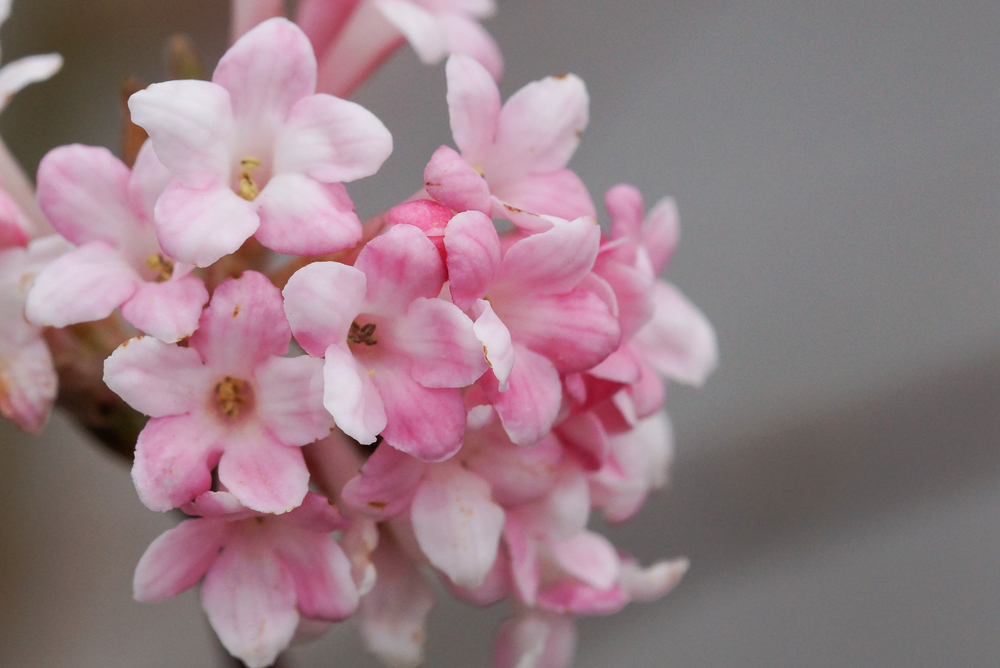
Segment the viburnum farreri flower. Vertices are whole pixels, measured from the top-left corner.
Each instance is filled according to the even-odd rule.
[[[282,309],[280,293],[265,276],[248,270],[238,279],[227,279],[216,290],[188,347],[170,345],[148,337],[128,340],[105,363],[105,383],[135,408],[152,418],[138,437],[132,476],[141,499],[150,509],[162,511],[183,505],[212,486],[211,470],[218,464],[218,479],[244,506],[262,512],[283,513],[299,505],[306,494],[309,476],[300,447],[330,433],[334,422],[322,405],[322,362],[307,356],[285,357],[292,337]]]
[[[299,28],[282,17],[262,23],[239,39],[219,61],[211,82],[182,80],[154,84],[129,99],[132,120],[149,132],[157,156],[174,178],[154,207],[157,232],[162,247],[174,258],[203,267],[236,250],[253,234],[264,246],[283,253],[318,254],[349,248],[361,240],[361,226],[343,183],[374,174],[392,151],[392,136],[375,116],[357,104],[324,94],[316,94],[316,60],[308,40]]]

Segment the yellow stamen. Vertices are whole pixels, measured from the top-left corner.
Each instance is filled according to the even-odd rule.
[[[245,381],[237,378],[227,376],[215,386],[215,398],[220,411],[229,418],[236,418],[243,407],[250,402],[250,389]]]
[[[172,276],[174,268],[174,262],[169,258],[160,253],[152,253],[146,259],[146,264],[148,268],[157,273],[157,275],[154,280],[159,283],[168,281]]]
[[[239,187],[238,192],[239,196],[248,201],[253,201],[259,194],[259,189],[253,177],[252,173],[261,166],[261,161],[253,157],[246,157],[241,160],[240,165],[243,169],[239,175]]]

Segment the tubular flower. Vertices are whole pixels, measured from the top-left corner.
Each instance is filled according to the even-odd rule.
[[[309,41],[299,28],[282,17],[266,20],[239,39],[221,59],[210,82],[183,80],[155,84],[133,95],[128,102],[133,121],[149,132],[157,156],[173,177],[154,209],[158,239],[166,252],[181,261],[204,267],[237,250],[252,234],[266,247],[283,253],[319,254],[352,247],[361,239],[361,227],[343,183],[374,174],[392,151],[391,135],[374,115],[356,104],[316,92],[316,62]]]
[[[334,423],[322,406],[322,363],[307,356],[285,357],[292,336],[281,308],[280,292],[261,274],[247,271],[240,279],[229,279],[217,288],[188,347],[172,346],[150,338],[137,338],[123,344],[105,363],[105,383],[135,408],[152,418],[139,435],[132,475],[141,500],[151,509],[162,511],[178,507],[211,488],[211,470],[218,464],[218,480],[244,505],[259,512],[284,513],[299,505],[306,494],[309,476],[300,447],[329,433]]]

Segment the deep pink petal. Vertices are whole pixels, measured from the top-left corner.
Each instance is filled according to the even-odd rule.
[[[128,102],[132,121],[148,132],[158,159],[184,186],[194,189],[203,189],[215,186],[228,186],[233,161],[239,159],[231,155],[236,129],[230,95],[223,87],[206,81],[188,80],[176,80],[154,84],[132,95]]]
[[[325,183],[349,182],[375,174],[391,153],[393,147],[392,136],[381,121],[372,113],[358,104],[329,95],[320,94],[307,96],[296,103],[275,140],[274,169],[275,174],[300,173]]]
[[[550,549],[561,567],[569,574],[598,589],[609,589],[617,582],[620,571],[620,561],[613,545],[604,537],[592,531],[582,531],[568,539],[551,544]]]
[[[216,288],[208,307],[203,312],[198,329],[190,340],[190,345],[200,353],[204,362],[218,373],[249,379],[255,368],[270,356],[287,354],[292,334],[283,311],[281,293],[266,276],[254,271],[246,271],[238,278],[226,280]]]
[[[341,184],[325,184],[304,175],[291,173],[277,175],[271,179],[255,201],[260,221],[255,237],[266,247],[281,253],[303,255],[315,255],[335,252],[354,247],[362,237],[362,227],[346,190]]]
[[[282,516],[282,522],[310,532],[325,534],[335,531],[342,531],[349,528],[350,523],[331,500],[322,494],[314,492],[308,492],[300,506]]]
[[[189,414],[168,417],[152,418],[143,429],[137,440],[132,478],[141,501],[150,509],[161,512],[183,505],[211,487],[211,471],[217,460],[220,449],[216,444],[220,436],[212,422]]]
[[[133,582],[133,596],[137,601],[154,602],[170,598],[190,588],[200,581],[214,562],[228,536],[228,523],[220,520],[199,518],[185,520],[176,527],[165,532],[151,543],[136,566]]]
[[[433,154],[424,171],[424,183],[429,195],[454,211],[466,211],[473,210],[488,214],[492,209],[489,187],[482,175],[477,171],[460,155],[448,146],[441,146]]]
[[[618,384],[632,384],[638,382],[641,376],[641,364],[627,346],[622,346],[606,358],[601,363],[587,371],[588,375]]]
[[[63,255],[47,266],[36,278],[25,305],[26,318],[35,324],[62,327],[72,324],[103,319],[134,294],[141,279],[121,256],[120,252],[102,241],[92,241]]]
[[[432,462],[441,461],[452,456],[461,446],[466,420],[466,411],[460,389],[448,389],[426,388],[412,379],[399,360],[380,361],[373,369],[374,373],[373,379],[383,403],[386,417],[386,425],[382,434],[391,445],[423,461]]]
[[[414,532],[420,548],[434,566],[442,571],[457,585],[472,588],[480,586],[493,565],[504,523],[504,510],[491,500],[489,485],[482,479],[458,466],[433,467],[418,488],[413,500],[411,509]]]
[[[206,400],[212,380],[196,350],[167,344],[152,337],[138,337],[126,341],[104,361],[104,382],[135,409],[154,418],[184,414],[196,409]]]
[[[366,294],[366,277],[362,272],[351,266],[333,262],[316,262],[303,267],[290,277],[283,291],[284,309],[297,342],[312,356],[322,357],[329,346],[346,342],[350,326],[359,313]]]
[[[344,27],[359,4],[361,0],[303,0],[297,4],[295,19],[296,24],[301,27],[309,39],[318,58],[322,59],[325,52]]]
[[[592,218],[596,216],[596,210],[589,192],[578,175],[570,169],[562,169],[550,172],[533,174],[493,187],[492,193],[509,205],[521,210],[537,214],[542,214],[570,220],[585,216]],[[522,218],[515,216],[510,219],[516,224],[521,224]],[[536,225],[532,224],[527,229],[532,230],[536,229]]]
[[[599,250],[601,231],[595,220],[588,218],[580,218],[571,222],[556,226],[547,231],[524,238],[513,245],[505,254],[501,263],[498,283],[490,294],[511,295],[506,299],[513,299],[531,294],[555,294],[568,292],[578,285],[594,266]]]
[[[569,416],[560,423],[556,429],[559,438],[576,457],[585,470],[596,471],[602,467],[609,453],[610,447],[607,434],[597,416],[590,412],[585,412]]]
[[[652,288],[654,280],[652,274],[639,267],[621,262],[607,254],[602,253],[595,264],[594,273],[604,279],[613,290],[619,310],[618,314],[622,332],[622,339],[627,341],[644,325],[649,321],[653,314]]]
[[[324,389],[323,374],[323,360],[306,356],[292,358],[271,357],[258,366],[256,372],[257,403],[256,410],[261,419],[283,444],[298,446],[305,445],[329,434],[334,428],[334,420],[323,404]]]
[[[174,342],[191,335],[197,328],[203,306],[209,301],[209,295],[201,279],[191,273],[181,278],[160,283],[152,282],[142,282],[133,296],[122,305],[122,315],[125,320],[137,328],[165,342]]]
[[[278,126],[285,121],[295,104],[302,98],[315,92],[317,64],[310,44],[304,33],[289,20],[282,18],[272,18],[258,25],[240,38],[221,58],[213,74],[212,82],[228,91],[232,104],[232,112],[242,136],[271,135]]]
[[[102,241],[119,248],[124,240],[135,234],[138,225],[131,210],[127,198],[130,169],[105,148],[74,144],[55,148],[46,155],[39,164],[37,194],[39,205],[55,229],[67,239],[79,246],[92,241]]]
[[[473,384],[488,368],[483,346],[473,330],[473,321],[455,305],[438,298],[418,298],[408,308],[405,315],[393,324],[397,349],[403,351],[410,359],[410,373],[413,379],[426,387],[436,388],[461,387]]]
[[[541,497],[553,487],[557,478],[558,465],[563,455],[561,444],[555,438],[547,437],[527,448],[513,444],[505,434],[501,425],[495,422],[480,429],[467,433],[460,460],[468,469],[476,473],[490,484],[494,501],[506,507],[519,505]]]
[[[499,384],[498,389],[502,392],[507,390],[509,383],[509,377],[515,361],[515,354],[510,333],[506,326],[494,312],[490,303],[484,300],[479,300],[473,307],[473,313],[476,317],[473,329],[477,337],[483,345],[483,349],[487,360]]]
[[[557,370],[548,359],[522,346],[515,346],[515,362],[511,370],[506,391],[500,392],[495,375],[486,374],[481,382],[489,400],[496,410],[510,439],[518,445],[529,445],[538,441],[551,429],[556,419],[561,404],[562,390]]]
[[[174,180],[157,201],[154,212],[158,241],[165,252],[175,259],[204,267],[209,266],[222,257],[236,251],[258,228],[260,220],[253,204],[240,197],[229,188],[223,185],[211,186],[204,189],[192,189]]]
[[[244,506],[262,513],[285,513],[301,504],[308,490],[309,474],[300,448],[283,444],[277,440],[269,432],[257,435],[241,434],[235,442],[230,442],[219,463],[218,474],[220,480]]]
[[[299,615],[295,608],[295,584],[291,575],[267,546],[257,545],[249,538],[230,542],[209,570],[201,590],[201,602],[211,624],[223,645],[232,655],[238,657],[250,668],[263,668],[272,664],[291,641],[299,621]]]
[[[503,57],[495,40],[478,22],[455,13],[441,14],[438,19],[446,39],[446,48],[448,52],[467,55],[473,58],[485,67],[496,81],[501,80],[504,70]]]
[[[663,281],[657,281],[653,288],[653,296],[655,307],[652,321],[636,334],[633,346],[658,373],[679,382],[700,386],[714,369],[718,361],[718,348],[714,329],[703,313],[674,286]]]
[[[282,532],[283,539],[277,549],[278,558],[290,574],[295,584],[297,610],[302,616],[312,619],[333,622],[343,620],[355,612],[359,601],[359,593],[351,575],[351,564],[341,548],[329,534],[298,530]]]
[[[345,344],[333,344],[325,351],[324,378],[324,405],[334,418],[338,427],[346,434],[362,443],[373,443],[378,435],[386,428],[388,411],[369,371],[357,363]]]
[[[385,663],[394,666],[418,666],[423,660],[423,643],[425,636],[425,620],[435,602],[435,594],[413,562],[404,555],[391,535],[383,535],[372,557],[378,576],[374,587],[361,601],[359,609],[359,626],[362,637],[368,650]]]
[[[484,297],[498,277],[501,264],[501,250],[499,238],[491,219],[477,210],[457,214],[449,223],[445,231],[445,247],[447,251],[447,264],[450,290],[453,300],[458,307],[464,310],[470,308],[475,300]]]
[[[365,311],[377,315],[396,317],[407,309],[410,303],[420,297],[436,297],[440,292],[445,280],[445,267],[440,255],[434,245],[421,230],[409,225],[399,225],[390,228],[387,232],[369,242],[361,252],[354,266],[366,274],[367,280],[367,293]]]
[[[414,226],[422,230],[435,245],[439,252],[444,256],[444,237],[446,226],[453,216],[453,211],[447,207],[435,201],[426,199],[416,199],[393,207],[387,214],[389,225],[405,224]]]
[[[483,166],[478,163],[487,156],[496,138],[501,108],[501,101],[499,91],[490,72],[470,56],[454,55],[448,58],[446,69],[448,91],[447,96],[451,128],[455,142],[464,157],[474,166]]]
[[[426,467],[422,462],[384,443],[380,445],[364,464],[359,474],[347,483],[342,492],[342,498],[349,506],[366,515],[380,521],[399,515],[408,508]]]

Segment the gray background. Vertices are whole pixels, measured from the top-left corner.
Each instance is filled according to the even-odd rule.
[[[701,391],[672,387],[668,399],[680,450],[672,488],[651,500],[636,522],[609,530],[620,544],[646,561],[686,553],[695,565],[680,589],[660,603],[632,608],[614,618],[584,621],[578,666],[989,666],[1000,654],[1000,360],[1000,3],[970,0],[825,0],[695,1],[501,0],[499,17],[487,23],[507,57],[504,96],[540,76],[572,70],[588,81],[592,122],[573,164],[597,197],[618,180],[634,182],[651,202],[670,193],[679,203],[684,237],[666,275],[699,304],[719,330],[720,369]],[[2,423],[0,435],[0,666],[212,666],[216,652],[192,592],[158,605],[130,601],[131,570],[144,549],[173,520],[143,509],[123,468],[57,416],[41,438],[26,438]],[[48,148],[72,141],[117,147],[119,80],[128,73],[150,82],[161,78],[163,40],[177,30],[191,33],[210,63],[224,50],[226,3],[216,0],[19,0],[2,36],[5,59],[58,48],[68,59],[59,78],[18,95],[0,121],[0,133],[31,168]],[[356,96],[394,132],[396,151],[379,175],[350,187],[361,213],[375,213],[419,187],[423,164],[436,146],[449,142],[442,67],[424,68],[406,48]],[[432,616],[428,666],[486,666],[492,626],[504,613],[442,602]],[[295,666],[373,666],[348,623],[290,656]]]

